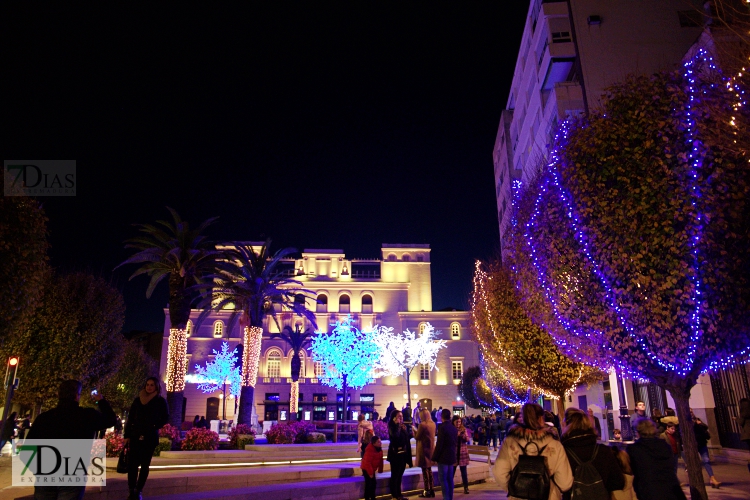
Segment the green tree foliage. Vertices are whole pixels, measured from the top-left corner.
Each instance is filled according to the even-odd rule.
[[[121,293],[103,280],[86,273],[76,273],[55,275],[49,272],[40,305],[31,321],[26,335],[14,337],[11,347],[22,356],[19,370],[20,386],[13,399],[19,403],[47,408],[56,405],[59,381],[66,379],[77,379],[86,387],[95,387],[106,379],[119,365],[123,355],[120,340],[125,308]]]
[[[40,301],[44,284],[44,278],[47,265],[47,219],[40,204],[32,198],[21,196],[2,196],[0,200],[0,317],[0,349],[8,351],[2,347],[5,339],[20,335],[28,327],[28,323]]]
[[[115,336],[115,341],[123,353],[121,361],[114,372],[108,375],[96,389],[110,402],[114,410],[120,414],[128,411],[133,401],[144,385],[148,376],[158,376],[157,364],[143,349],[137,342],[128,340],[121,336]]]

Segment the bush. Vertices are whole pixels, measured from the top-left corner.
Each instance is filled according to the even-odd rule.
[[[290,444],[294,443],[299,444],[308,442],[307,438],[308,434],[316,430],[314,424],[307,422],[294,422],[290,423],[279,423],[272,425],[270,429],[266,432],[266,437],[269,444]]]
[[[307,442],[310,443],[325,443],[326,439],[325,434],[317,432],[311,432],[307,434]]]
[[[182,450],[214,450],[218,449],[219,441],[219,434],[208,429],[200,428],[193,428],[188,431],[185,438],[182,442],[181,447]]]
[[[388,426],[386,423],[380,420],[373,421],[374,434],[378,436],[382,440],[389,440]]]
[[[159,438],[167,438],[173,441],[180,441],[180,429],[176,427],[169,424],[165,424],[159,431]]]
[[[168,438],[164,437],[160,437],[157,445],[154,451],[153,456],[160,456],[161,451],[170,451],[172,447],[172,441]]]
[[[120,435],[113,432],[109,432],[105,434],[106,446],[106,457],[117,457],[124,446],[124,438]]]
[[[230,431],[228,435],[230,439],[230,447],[233,449],[244,449],[245,444],[254,444],[255,438],[255,432],[250,425],[243,424],[239,424]]]

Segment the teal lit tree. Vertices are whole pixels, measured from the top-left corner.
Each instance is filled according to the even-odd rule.
[[[343,395],[344,409],[342,419],[346,420],[348,409],[347,393],[349,388],[359,389],[374,381],[373,368],[380,357],[380,349],[374,341],[374,334],[370,332],[362,332],[352,325],[351,316],[337,323],[330,333],[317,332],[313,338],[311,348],[314,362],[321,362],[325,370],[325,376],[323,383],[342,391]]]
[[[223,391],[223,398],[222,419],[226,418],[227,385],[231,394],[236,398],[240,395],[240,382],[241,380],[240,369],[237,365],[238,361],[236,349],[229,351],[227,342],[223,342],[221,351],[213,350],[215,357],[214,361],[207,361],[205,367],[198,365],[195,366],[196,374],[193,378],[198,384],[198,389],[204,393],[209,394],[219,390]]]

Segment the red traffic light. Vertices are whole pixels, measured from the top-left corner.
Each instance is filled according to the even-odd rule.
[[[9,366],[16,366],[18,363],[18,358],[16,357],[10,357],[8,361]]]

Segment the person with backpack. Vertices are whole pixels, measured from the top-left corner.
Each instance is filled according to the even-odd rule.
[[[572,490],[563,494],[564,500],[609,500],[613,491],[622,490],[625,486],[625,480],[619,463],[608,447],[597,443],[597,435],[591,424],[591,417],[578,408],[568,408],[565,413],[563,434],[561,440],[571,467],[573,475],[573,486]]]
[[[496,482],[500,488],[508,492],[508,499],[545,498],[552,500],[561,500],[563,491],[569,490],[573,484],[573,477],[568,459],[561,443],[555,439],[554,429],[545,425],[543,408],[535,403],[527,403],[522,408],[521,413],[523,422],[510,427],[493,467],[493,471]]]

